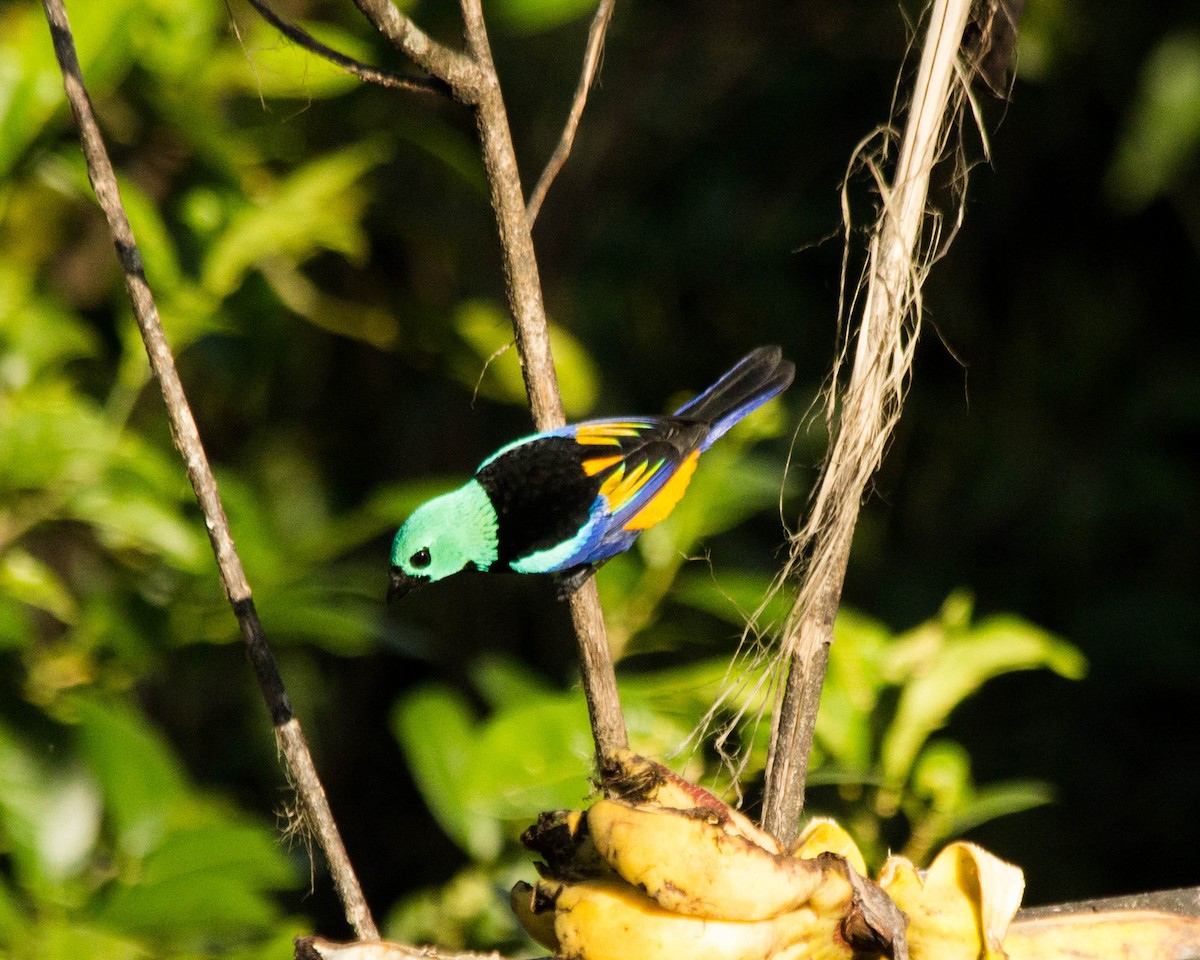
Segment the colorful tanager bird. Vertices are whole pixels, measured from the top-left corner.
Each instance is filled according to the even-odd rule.
[[[762,347],[750,353],[705,391],[671,415],[592,420],[528,436],[506,445],[483,462],[467,484],[418,506],[396,534],[392,548],[388,600],[395,600],[422,584],[440,580],[466,569],[553,575],[563,596],[577,587],[605,561],[629,548],[642,531],[667,518],[684,494],[701,454],[740,420],[786,388],[794,377],[794,364],[783,359],[779,347]]]

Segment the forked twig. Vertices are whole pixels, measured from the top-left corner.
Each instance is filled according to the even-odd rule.
[[[599,63],[604,40],[615,5],[615,0],[601,0],[590,26],[581,75],[567,120],[559,140],[528,201],[527,214],[531,226],[536,220],[551,184],[566,162],[572,149],[574,140]]]
[[[443,45],[424,32],[389,0],[354,0],[355,4],[372,25],[400,52],[407,56],[423,70],[446,83],[456,99],[469,104],[477,103],[481,88],[487,79],[485,73],[471,57]]]
[[[205,520],[223,586],[236,616],[262,692],[271,714],[279,747],[284,756],[288,780],[294,785],[303,806],[304,816],[323,849],[347,917],[360,940],[378,939],[378,932],[350,864],[297,718],[295,717],[253,603],[251,592],[232,538],[216,484],[160,322],[153,295],[145,277],[141,257],[120,196],[117,180],[84,83],[63,0],[42,0],[68,100],[76,120],[91,183],[109,225],[135,316],[153,371],[161,386],[175,443],[180,451]]]
[[[401,75],[374,67],[343,54],[318,40],[301,27],[281,17],[263,0],[248,0],[252,7],[269,23],[299,46],[347,71],[365,81],[391,88],[446,95],[451,92],[445,83],[436,78]]]
[[[353,0],[365,17],[393,46],[436,79],[446,84],[455,98],[474,107],[489,186],[501,243],[504,269],[518,352],[535,426],[542,431],[564,425],[565,421],[550,344],[537,260],[531,237],[531,220],[526,211],[514,146],[479,0],[462,0],[467,52],[455,51],[431,38],[389,0]],[[570,605],[579,648],[582,679],[598,757],[604,757],[627,745],[625,726],[599,598],[594,581],[587,582],[571,596]],[[597,57],[604,30],[594,19],[588,49]],[[612,0],[602,0],[601,8],[608,7],[604,25],[611,15]]]

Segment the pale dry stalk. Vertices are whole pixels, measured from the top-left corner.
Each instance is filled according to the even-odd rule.
[[[933,257],[940,220],[927,207],[929,179],[963,103],[958,56],[971,5],[970,0],[935,0],[892,185],[878,178],[882,207],[871,240],[852,370],[846,391],[830,401],[831,433],[835,438],[805,525],[792,539],[789,571],[803,565],[804,578],[784,627],[781,654],[787,664],[787,678],[773,724],[764,807],[764,826],[786,844],[795,836],[804,800],[805,778],[821,688],[857,515],[869,480],[879,465],[900,411],[920,324],[921,285]],[[836,392],[840,356],[831,381]]]

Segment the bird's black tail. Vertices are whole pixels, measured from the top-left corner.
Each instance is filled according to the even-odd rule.
[[[709,388],[675,412],[675,416],[708,421],[712,427],[702,446],[706,448],[748,414],[784,390],[793,380],[795,369],[790,361],[783,360],[781,349],[777,346],[757,348],[741,360]]]

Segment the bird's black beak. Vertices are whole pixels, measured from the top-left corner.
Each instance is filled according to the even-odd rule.
[[[429,582],[430,578],[426,576],[414,576],[407,573],[398,566],[391,566],[387,594],[387,602],[390,604],[397,600],[402,598],[415,589]]]

